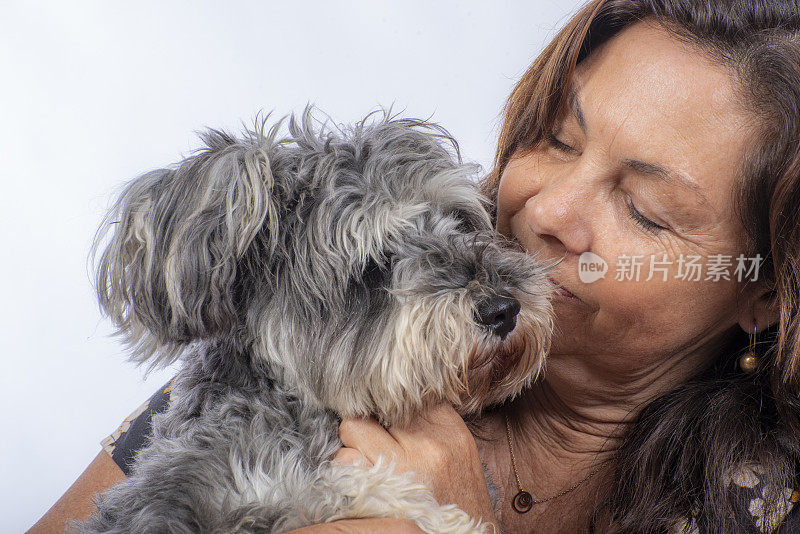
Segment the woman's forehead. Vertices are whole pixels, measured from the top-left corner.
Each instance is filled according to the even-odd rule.
[[[737,115],[746,116],[746,109],[741,105],[737,83],[725,67],[712,61],[707,54],[679,40],[659,27],[644,23],[639,23],[623,31],[595,51],[577,67],[572,85],[581,102],[599,109],[608,117],[623,116],[626,121],[648,120],[655,126],[691,125],[696,127],[680,133],[688,137],[700,127],[713,123],[715,127],[737,121]]]

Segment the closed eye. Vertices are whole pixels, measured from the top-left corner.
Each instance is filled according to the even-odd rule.
[[[485,228],[486,224],[481,216],[470,212],[469,210],[463,209],[454,209],[447,215],[458,221],[460,230],[469,232],[472,231],[478,231]]]
[[[626,204],[631,218],[638,225],[647,231],[652,233],[657,234],[666,229],[665,227],[658,224],[644,216],[635,206],[629,196],[626,196]]]
[[[557,138],[554,133],[550,132],[547,137],[548,142],[552,147],[561,152],[569,154],[577,154],[578,150],[564,143]]]
[[[362,282],[369,288],[378,288],[388,286],[389,278],[391,274],[390,263],[386,264],[379,263],[373,259],[370,258],[364,267],[362,274]]]

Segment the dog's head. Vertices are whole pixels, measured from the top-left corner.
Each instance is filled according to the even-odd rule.
[[[254,358],[266,360],[278,378],[307,400],[345,416],[375,414],[381,421],[401,424],[432,401],[450,401],[464,414],[515,395],[537,375],[548,347],[552,325],[547,268],[493,233],[485,202],[474,184],[476,168],[459,163],[455,142],[440,128],[428,122],[387,117],[369,118],[347,129],[316,127],[308,109],[300,121],[289,120],[289,134],[279,139],[280,123],[267,130],[264,125],[238,138],[213,129],[202,136],[206,147],[172,168],[154,171],[129,183],[104,226],[110,233],[99,261],[97,286],[100,302],[134,350],[133,359],[154,364],[171,362],[189,343],[232,338]]]

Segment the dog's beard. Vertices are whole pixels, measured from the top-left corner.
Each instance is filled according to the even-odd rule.
[[[377,370],[370,392],[376,414],[382,423],[402,426],[417,414],[436,402],[449,402],[463,415],[475,415],[483,408],[503,401],[518,394],[537,377],[543,366],[552,328],[551,308],[540,288],[534,287],[538,292],[512,292],[522,306],[514,329],[503,339],[475,321],[475,294],[467,288],[442,295],[407,298],[391,322],[394,326],[385,354],[374,362]]]
[[[474,345],[468,356],[468,365],[463,379],[465,386],[457,410],[463,415],[475,415],[486,407],[514,397],[534,381],[543,369],[548,339],[547,333],[542,326],[529,310],[522,310],[517,317],[517,324],[514,330],[503,339],[491,334],[485,334]]]

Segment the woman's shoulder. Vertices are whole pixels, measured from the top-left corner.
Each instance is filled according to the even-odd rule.
[[[733,484],[742,503],[746,508],[757,532],[771,533],[775,532],[783,534],[800,532],[800,507],[797,503],[800,499],[800,490],[793,488],[782,488],[777,496],[777,506],[773,514],[767,514],[766,505],[769,489],[761,482],[760,475],[761,471],[755,464],[743,467],[731,477],[731,484]]]
[[[766,509],[767,495],[768,488],[764,487],[759,476],[761,471],[758,466],[749,465],[743,467],[732,475],[730,481],[735,496],[740,505],[739,509],[743,511],[742,521],[747,524],[747,528],[744,532],[750,533],[781,534],[795,534],[800,533],[800,490],[791,488],[783,488],[777,496],[777,506],[772,514],[768,514]],[[689,524],[684,522],[675,526],[671,534],[707,534],[701,532],[696,523]]]
[[[101,445],[125,474],[129,477],[135,454],[144,447],[152,433],[152,418],[154,414],[165,411],[172,400],[172,386],[175,377],[158,389],[153,395],[127,417],[123,421],[115,431],[101,441]]]
[[[780,527],[779,534],[793,534],[800,533],[800,505],[797,505],[797,501],[800,500],[800,492],[797,490],[793,490],[793,499],[791,507]]]

